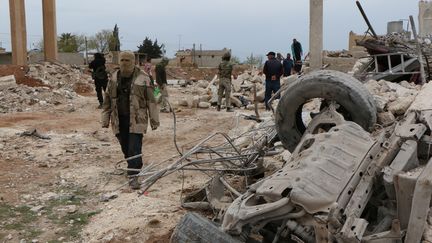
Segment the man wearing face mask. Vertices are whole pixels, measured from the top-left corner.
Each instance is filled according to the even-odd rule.
[[[140,154],[142,153],[142,139],[147,130],[149,119],[152,130],[155,130],[159,125],[159,118],[155,99],[153,93],[154,88],[151,82],[149,75],[135,66],[135,54],[129,51],[120,53],[120,70],[114,72],[108,84],[107,91],[104,99],[101,123],[103,128],[107,128],[111,120],[112,129],[118,140],[125,158]],[[139,189],[140,185],[136,175],[143,166],[142,157],[128,160],[128,169],[134,169],[128,171],[129,180],[129,184],[132,189]]]

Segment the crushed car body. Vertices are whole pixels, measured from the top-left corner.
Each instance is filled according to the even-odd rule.
[[[210,240],[217,242],[420,242],[427,223],[432,191],[432,166],[430,153],[432,117],[432,84],[425,84],[404,114],[391,123],[383,125],[376,124],[376,108],[372,96],[361,83],[348,75],[333,71],[317,71],[303,76],[287,86],[275,112],[275,129],[285,148],[292,152],[291,157],[282,167],[251,185],[231,203],[218,204],[218,212],[212,222],[194,213],[187,214],[178,225],[172,236],[172,242],[206,242]],[[320,113],[314,116],[307,126],[296,117],[304,103],[313,98],[320,98],[322,102]],[[305,92],[298,98],[299,87],[316,84],[320,82],[315,91]],[[213,228],[211,234],[193,232],[190,227]],[[321,86],[331,85],[338,92],[332,93]],[[352,97],[362,97],[360,102],[353,102]],[[211,188],[207,187],[207,196],[212,194]]]

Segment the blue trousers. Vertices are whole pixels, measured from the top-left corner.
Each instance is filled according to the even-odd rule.
[[[266,109],[269,110],[270,110],[270,108],[268,104],[268,102],[272,95],[272,93],[276,93],[280,88],[280,80],[266,80],[265,91],[265,101]],[[275,98],[279,98],[279,95],[278,97]]]
[[[142,153],[142,146],[143,134],[129,133],[129,117],[125,116],[119,116],[119,128],[120,132],[116,136],[121,146],[121,148],[125,158],[140,154]],[[128,168],[135,169],[141,169],[143,165],[142,158],[143,157],[139,157],[134,159],[128,160]],[[134,175],[140,173],[137,171],[128,171],[127,175]]]

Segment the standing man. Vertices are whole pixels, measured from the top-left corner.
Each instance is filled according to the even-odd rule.
[[[146,58],[146,60],[144,64],[143,70],[150,76],[152,76],[152,70],[151,59],[148,55]]]
[[[302,63],[301,58],[303,54],[302,46],[300,42],[299,42],[295,39],[294,38],[291,47],[293,57],[294,65],[294,70],[298,73],[300,73],[302,65]]]
[[[291,58],[291,54],[289,53],[287,53],[287,55],[286,59],[283,60],[283,68],[284,72],[283,76],[286,77],[291,75],[291,70],[294,64],[292,59]]]
[[[103,98],[102,89],[105,93],[107,86],[108,80],[108,76],[106,70],[105,63],[106,61],[103,54],[101,53],[95,53],[94,56],[94,60],[90,62],[89,67],[92,71],[92,77],[95,83],[95,87],[99,104],[98,108],[101,109],[102,107],[103,102]]]
[[[282,63],[284,59],[281,53],[277,53],[276,58],[276,59]]]
[[[142,146],[143,134],[146,133],[149,119],[152,130],[158,129],[159,123],[158,114],[156,108],[156,103],[153,94],[153,88],[149,77],[146,73],[135,66],[135,54],[129,51],[121,53],[119,57],[120,61],[120,70],[116,71],[109,82],[103,105],[102,117],[101,122],[103,128],[107,128],[111,120],[112,129],[120,144],[125,158],[137,155],[142,154]],[[135,190],[141,188],[136,175],[143,166],[142,157],[128,160],[128,169],[136,169],[134,170],[128,170],[129,182],[130,187]]]
[[[168,58],[164,57],[165,58],[162,58],[161,62],[156,65],[156,81],[160,89],[162,102],[160,111],[163,112],[167,113],[171,112],[168,102],[167,79],[166,74],[166,65],[167,67],[169,61]]]
[[[283,68],[281,62],[276,59],[275,57],[275,53],[271,51],[267,55],[268,59],[265,63],[264,65],[263,72],[265,75],[266,80],[265,91],[265,100],[266,110],[270,110],[270,106],[268,104],[268,100],[271,98],[272,92],[275,93],[280,89],[280,78],[283,74]]]
[[[218,96],[217,111],[220,111],[221,108],[222,98],[225,92],[225,99],[226,111],[229,112],[233,112],[231,105],[230,97],[231,93],[231,77],[233,69],[233,65],[230,61],[231,56],[230,52],[226,52],[222,57],[222,61],[219,66],[219,83]]]

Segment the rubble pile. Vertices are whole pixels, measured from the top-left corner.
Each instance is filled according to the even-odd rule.
[[[378,116],[378,123],[382,125],[389,124],[393,122],[397,116],[403,115],[414,100],[421,87],[420,85],[416,85],[413,83],[408,83],[407,81],[403,81],[399,83],[395,83],[382,80],[378,81],[374,80],[370,80],[364,84],[369,92],[374,96],[375,102],[377,108]]]
[[[23,85],[18,85],[18,86],[10,88],[6,90],[0,90],[0,113],[20,112],[27,111],[45,110],[58,105],[63,104],[70,104],[72,99],[76,98],[78,96],[76,92],[63,89],[59,89],[53,90],[47,87],[30,87]]]
[[[254,100],[254,87],[256,87],[257,97],[257,102],[262,102],[264,99],[264,76],[256,70],[252,71],[248,71],[241,74],[236,78],[232,80],[231,102],[234,107],[243,107],[250,110],[254,108],[253,104]],[[186,106],[190,108],[208,108],[212,105],[216,105],[218,96],[218,86],[219,80],[216,75],[211,81],[203,80],[199,80],[189,83],[192,87],[187,90],[183,90],[183,92],[192,94],[191,97],[184,98],[179,101],[178,105],[182,106]],[[222,103],[224,104],[225,100],[223,98]],[[183,85],[186,86],[187,82]]]
[[[29,65],[29,70],[27,75],[33,78],[41,80],[45,84],[56,89],[63,88],[72,91],[77,84],[88,84],[92,82],[92,77],[84,73],[79,67],[63,64],[45,62],[41,64],[33,64]]]
[[[339,51],[325,51],[324,55],[328,57],[339,57],[343,58],[352,57],[352,53],[351,55],[347,50],[343,50]]]
[[[79,69],[68,65],[44,62],[43,64],[33,64],[29,65],[29,70],[26,76],[33,80],[40,80],[44,86],[31,87],[27,85],[20,84],[0,89],[0,113],[4,113],[30,111],[45,110],[62,104],[66,104],[73,107],[72,100],[77,98],[79,96],[76,91],[93,91],[93,87],[90,83],[91,77],[85,74]]]

